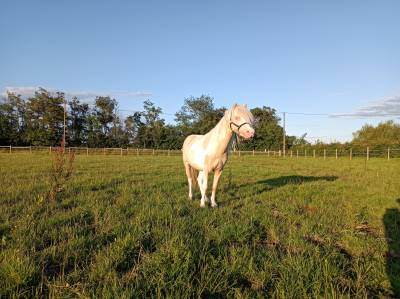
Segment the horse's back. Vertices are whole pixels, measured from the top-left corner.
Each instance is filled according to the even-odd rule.
[[[201,140],[204,135],[189,135],[184,141],[182,148],[182,151],[186,151],[195,143]]]

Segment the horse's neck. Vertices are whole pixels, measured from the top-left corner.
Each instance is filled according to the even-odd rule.
[[[231,130],[227,124],[227,122],[224,116],[218,123],[208,134],[210,134],[210,141],[215,142],[215,146],[216,156],[221,155],[227,152],[229,145],[230,145],[233,134]]]

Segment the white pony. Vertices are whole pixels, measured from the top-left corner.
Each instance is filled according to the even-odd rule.
[[[204,135],[191,135],[186,138],[182,147],[183,159],[189,186],[189,199],[192,199],[192,188],[196,183],[196,177],[198,173],[197,181],[201,192],[201,200],[200,207],[205,207],[205,202],[208,201],[206,194],[208,182],[208,176],[211,171],[214,171],[214,178],[212,187],[211,206],[216,207],[215,195],[219,179],[221,175],[224,166],[227,161],[229,147],[236,134],[245,139],[253,138],[255,131],[253,127],[254,117],[248,109],[246,105],[242,105],[234,104],[230,109],[225,112],[223,117],[214,128]]]

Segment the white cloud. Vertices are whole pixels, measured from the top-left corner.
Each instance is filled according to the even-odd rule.
[[[135,91],[106,91],[102,92],[94,91],[65,91],[59,90],[52,88],[45,88],[47,91],[52,92],[60,91],[64,92],[67,99],[74,97],[76,97],[82,101],[93,100],[97,96],[109,96],[117,99],[121,97],[126,97],[130,98],[135,97],[142,97],[151,96],[152,94],[147,92]],[[23,86],[19,87],[5,87],[0,96],[6,96],[8,92],[12,92],[22,96],[24,98],[26,98],[34,95],[35,91],[38,91],[39,87],[27,86]]]
[[[336,114],[331,117],[358,117],[362,118],[385,117],[400,117],[400,96],[392,96],[394,97],[389,97],[378,101],[372,102],[365,106],[359,109],[353,113],[345,114]]]

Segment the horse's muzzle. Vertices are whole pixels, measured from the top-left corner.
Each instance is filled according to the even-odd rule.
[[[252,139],[250,138],[254,137],[255,131],[253,128],[249,127],[245,127],[244,129],[243,127],[243,131],[241,135],[246,139]]]

